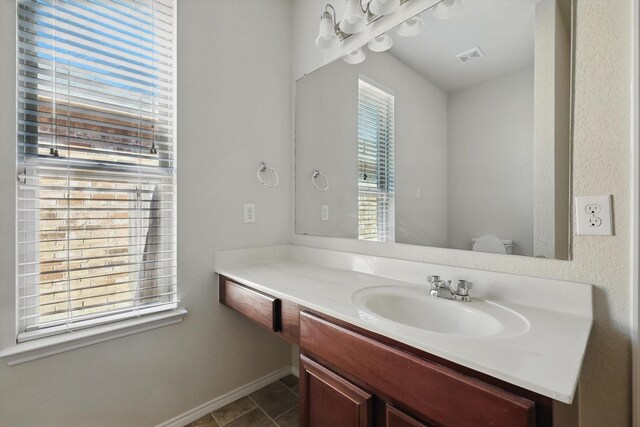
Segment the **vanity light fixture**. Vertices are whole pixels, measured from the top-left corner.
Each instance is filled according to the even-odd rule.
[[[463,9],[464,7],[461,0],[443,0],[435,6],[433,10],[433,16],[438,19],[443,20],[447,20],[452,18],[459,14]]]
[[[394,12],[399,8],[400,4],[400,0],[372,0],[369,4],[369,9],[372,14],[377,15],[386,15],[390,14]]]
[[[424,23],[418,15],[407,20],[400,25],[396,31],[397,34],[402,37],[413,37],[418,35],[422,32],[424,27]]]
[[[315,41],[316,47],[323,49],[332,49],[338,46],[340,41],[338,36],[337,25],[335,19],[335,9],[329,4],[327,4],[321,18],[319,29],[319,34]],[[328,12],[330,8],[334,12],[332,13]]]
[[[348,63],[346,64],[354,65],[362,63],[366,58],[366,56],[362,49],[363,48],[360,48],[351,52],[350,52],[344,56],[343,57],[344,62]]]
[[[325,10],[321,16],[318,35],[315,41],[317,47],[323,49],[332,49],[338,46],[341,40],[342,40],[350,35],[359,33],[365,29],[368,24],[374,21],[382,16],[391,14],[398,10],[399,6],[411,0],[345,0],[344,15],[338,23],[335,8],[330,4],[325,4]]]
[[[367,47],[374,52],[383,52],[389,49],[393,46],[393,39],[385,33],[384,33],[370,40]]]
[[[341,31],[347,34],[355,34],[361,32],[367,26],[367,15],[366,17],[367,10],[362,5],[361,0],[346,0],[345,5],[345,10],[343,19],[339,22],[339,27]]]

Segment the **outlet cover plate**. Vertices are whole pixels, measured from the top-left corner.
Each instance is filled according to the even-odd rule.
[[[613,235],[612,218],[612,195],[601,195],[599,196],[584,196],[576,197],[576,204],[575,202],[577,233],[579,235],[600,235],[609,236]]]
[[[321,221],[328,221],[329,219],[329,205],[321,205]]]
[[[246,224],[255,223],[256,221],[256,211],[255,204],[253,203],[245,203],[244,206],[244,223]]]

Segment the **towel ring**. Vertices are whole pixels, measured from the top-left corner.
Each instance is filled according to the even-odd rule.
[[[279,179],[277,172],[273,167],[269,166],[264,162],[260,162],[259,167],[257,171],[257,177],[260,183],[266,187],[271,188],[275,187],[278,185]],[[266,183],[263,179],[261,175],[262,173],[268,171],[266,170],[270,170],[273,174],[275,178],[275,183],[271,184]]]
[[[322,191],[327,191],[329,187],[329,181],[328,179],[323,173],[316,169],[314,169],[312,173],[312,175],[311,179],[314,186],[317,190]],[[317,184],[316,179],[320,176],[324,179],[325,183],[326,184],[322,187],[321,187]]]

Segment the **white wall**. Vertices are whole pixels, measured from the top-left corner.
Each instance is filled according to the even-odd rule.
[[[395,244],[383,244],[351,240],[292,235],[291,240],[295,244],[488,270],[590,283],[595,284],[594,305],[595,322],[579,388],[580,420],[582,427],[629,426],[631,413],[630,398],[629,285],[630,281],[630,148],[631,14],[632,1],[602,0],[598,1],[577,1],[576,33],[575,93],[572,189],[574,195],[613,193],[616,235],[612,237],[575,236],[573,240],[573,261],[550,260]],[[310,54],[294,47],[294,65],[303,63],[297,59]],[[307,2],[299,1],[293,16],[295,22],[298,13],[307,6]],[[294,33],[291,37],[309,37],[307,32]],[[309,7],[318,9],[314,2],[309,2]]]
[[[448,99],[448,225],[449,247],[459,249],[471,249],[471,238],[489,234],[514,241],[513,254],[533,256],[533,197],[533,92],[534,80],[533,69],[528,69],[450,93]]]
[[[11,367],[0,361],[0,426],[153,426],[291,363],[290,346],[217,303],[217,287],[214,281],[213,254],[215,250],[286,243],[288,239],[290,182],[289,144],[291,76],[290,72],[289,1],[268,0],[179,0],[178,19],[178,191],[178,284],[182,305],[190,311],[182,324],[157,329]],[[5,60],[0,63],[0,139],[4,148],[0,161],[0,235],[5,236],[0,246],[0,348],[9,345],[15,339],[13,301],[14,297],[15,145],[15,1],[0,1],[0,53]],[[280,187],[268,190],[255,181],[258,161],[267,161],[280,171]],[[257,224],[242,224],[242,204],[246,201],[256,202]],[[252,31],[237,31],[240,22]]]
[[[296,168],[299,172],[296,176],[296,229],[298,233],[349,238],[358,238],[357,219],[357,144],[358,82],[360,75],[371,79],[394,94],[395,116],[395,232],[396,242],[436,246],[447,246],[447,98],[444,92],[388,53],[375,54],[367,50],[367,61],[357,65],[350,65],[338,60],[299,80],[296,87]],[[310,177],[312,169],[320,169],[332,182],[328,192],[319,192],[313,187]],[[321,204],[328,204],[330,209],[329,221],[320,221],[320,208]],[[416,198],[416,189],[421,188],[421,199]]]

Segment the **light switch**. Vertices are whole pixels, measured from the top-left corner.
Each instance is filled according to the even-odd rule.
[[[612,218],[612,195],[601,195],[599,196],[584,196],[576,197],[576,213],[577,235],[613,235]]]
[[[328,221],[329,219],[329,205],[321,205],[321,221]]]

